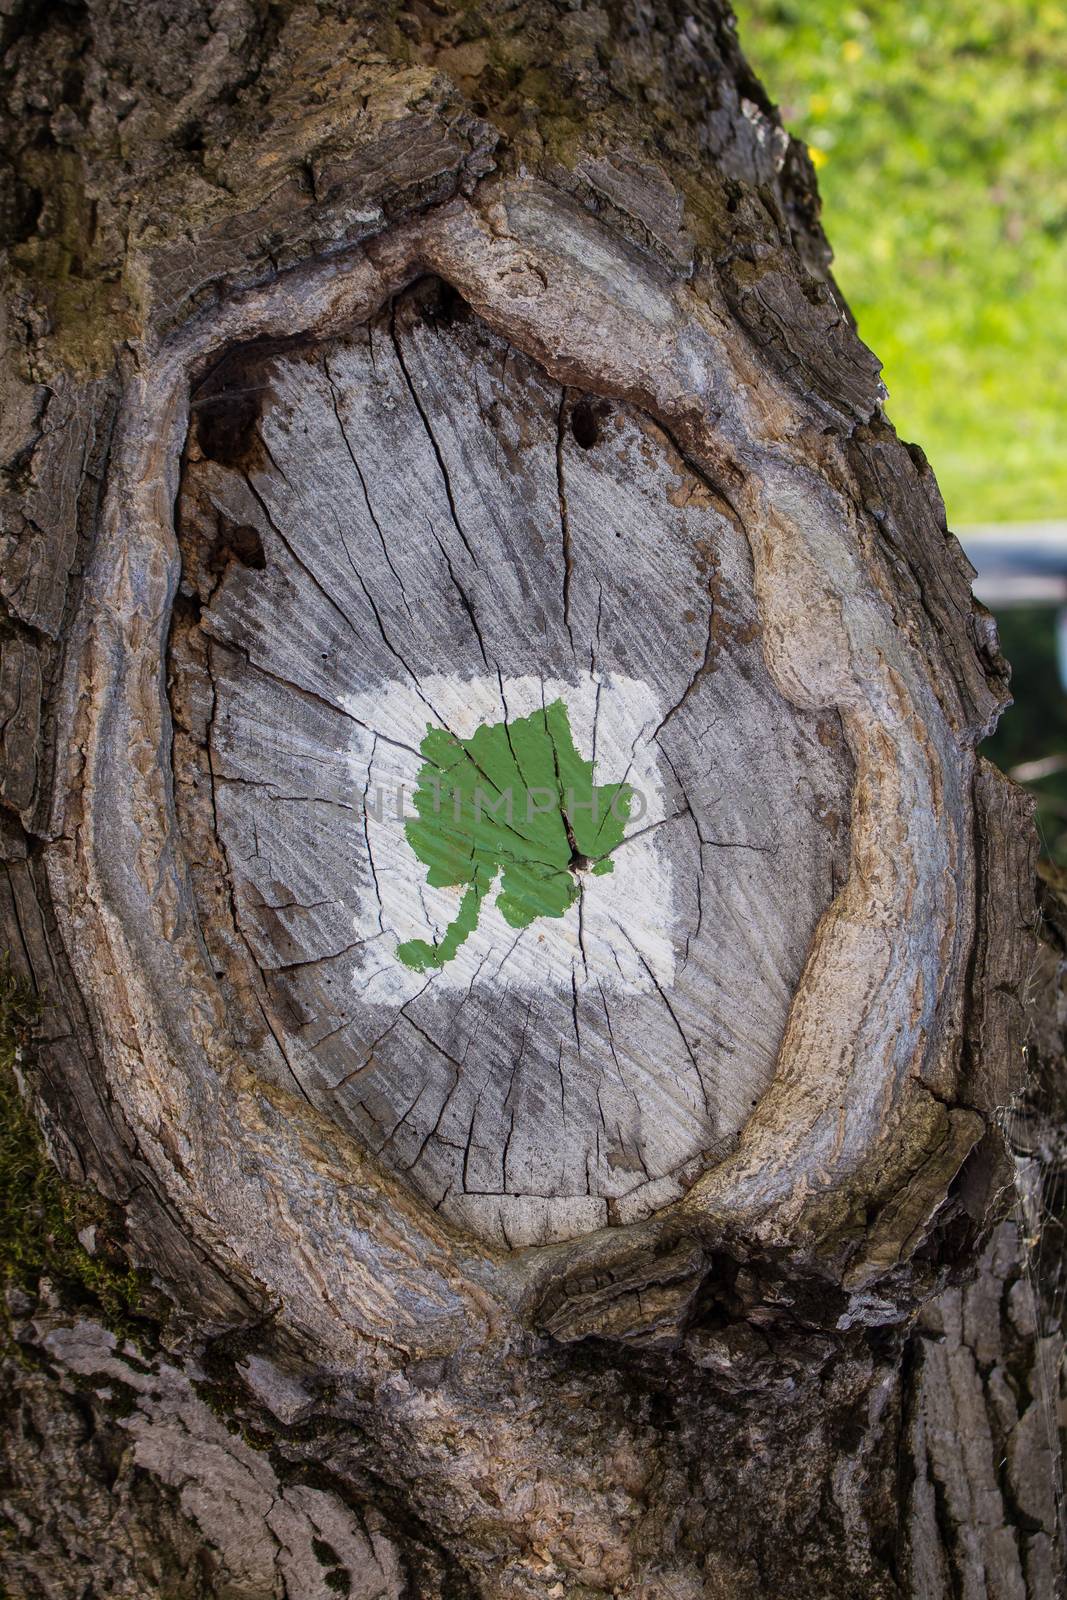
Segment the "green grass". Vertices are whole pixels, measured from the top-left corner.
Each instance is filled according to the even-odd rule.
[[[883,361],[891,417],[902,436],[920,442],[935,468],[953,523],[1067,516],[1067,4],[1044,0],[873,0],[861,9],[820,0],[737,0],[740,40],[792,132],[807,142],[817,165],[826,231],[836,253],[835,271],[865,340]]]

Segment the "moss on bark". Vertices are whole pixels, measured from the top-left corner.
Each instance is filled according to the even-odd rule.
[[[26,1092],[26,1075],[32,1066],[34,1032],[41,1015],[41,998],[4,963],[0,965],[0,1279],[6,1296],[13,1287],[32,1291],[46,1277],[63,1298],[92,1308],[115,1331],[129,1332],[137,1317],[143,1289],[142,1274],[130,1269],[109,1233],[113,1220],[104,1201],[63,1181],[50,1159]],[[84,1241],[87,1233],[94,1245],[91,1251]]]

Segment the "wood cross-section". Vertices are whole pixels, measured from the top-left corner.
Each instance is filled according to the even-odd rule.
[[[728,1150],[770,1079],[815,927],[847,874],[850,764],[836,715],[801,712],[774,687],[761,651],[749,545],[727,501],[685,462],[667,434],[640,411],[560,387],[435,280],[425,280],[351,335],[299,349],[244,347],[211,374],[195,396],[178,513],[184,576],[171,642],[179,813],[215,967],[228,979],[233,1020],[262,1072],[293,1085],[472,1233],[509,1246],[551,1242],[648,1215]],[[404,960],[406,949],[436,949],[464,905],[464,882],[436,882],[412,825],[430,729],[475,767],[496,728],[509,753],[496,771],[478,766],[473,805],[497,826],[499,860],[481,840],[482,883],[441,963]],[[619,833],[590,831],[576,813],[622,786]],[[566,729],[589,790],[569,795],[547,724]],[[518,857],[551,891],[525,913],[506,889]],[[555,750],[559,793],[546,799],[540,760]]]

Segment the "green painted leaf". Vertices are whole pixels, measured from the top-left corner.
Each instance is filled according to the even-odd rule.
[[[400,961],[419,971],[445,965],[476,928],[482,905],[500,877],[497,905],[510,927],[524,928],[540,916],[561,917],[578,897],[580,871],[602,875],[613,870],[611,853],[622,840],[635,792],[627,783],[594,785],[592,761],[583,759],[575,747],[565,703],[559,700],[516,721],[482,724],[469,739],[461,740],[439,728],[429,727],[419,749],[424,759],[413,800],[416,815],[405,823],[405,833],[432,887],[466,887],[458,912],[439,941],[410,940],[397,946]]]

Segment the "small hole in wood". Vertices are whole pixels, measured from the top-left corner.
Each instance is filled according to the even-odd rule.
[[[248,569],[263,570],[266,566],[266,559],[260,534],[253,526],[232,524],[224,521],[210,554],[207,567],[214,572],[222,572],[233,560]]]
[[[12,243],[19,244],[30,238],[36,229],[43,206],[43,193],[38,189],[29,187],[19,179],[15,179],[9,197],[9,230]]]
[[[203,457],[220,465],[237,468],[249,467],[257,449],[257,427],[271,397],[269,363],[280,351],[298,349],[300,341],[291,339],[277,340],[250,340],[230,349],[203,378],[191,396],[190,409],[195,431],[196,442]]]
[[[247,455],[251,447],[259,415],[258,399],[255,395],[223,389],[220,393],[205,400],[196,413],[196,441],[204,458],[225,466],[238,466]]]
[[[453,285],[442,279],[429,277],[422,280],[409,292],[411,301],[416,305],[427,322],[436,327],[449,328],[468,319],[472,315],[470,305]]]
[[[175,621],[182,621],[191,626],[198,626],[201,620],[202,610],[202,603],[199,595],[187,584],[183,582],[174,600],[173,615]]]
[[[582,449],[589,450],[599,442],[602,421],[608,409],[603,402],[596,403],[585,397],[575,405],[571,414],[571,429],[574,440]]]
[[[198,153],[204,151],[205,147],[204,127],[196,120],[192,119],[181,127],[175,137],[175,142],[180,149],[192,153]]]

